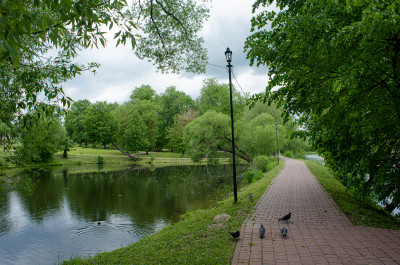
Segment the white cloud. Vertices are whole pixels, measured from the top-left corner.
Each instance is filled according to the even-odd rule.
[[[99,62],[101,66],[96,75],[88,72],[64,84],[64,92],[74,100],[87,99],[93,102],[98,101],[105,101],[122,103],[127,100],[133,89],[144,84],[150,85],[160,95],[168,86],[173,86],[189,95],[194,99],[199,96],[204,78],[217,78],[220,82],[228,83],[228,75],[226,69],[209,65],[206,74],[198,75],[189,73],[173,74],[165,74],[157,73],[156,68],[149,62],[139,60],[128,46],[115,48],[111,42],[107,47],[96,50],[87,50],[82,52],[79,61],[85,63],[94,61]],[[205,24],[202,32],[208,52],[209,63],[220,66],[225,67],[226,63],[224,52],[228,46],[233,52],[234,73],[244,92],[257,93],[263,91],[266,85],[267,77],[263,69],[258,69],[250,66],[243,51],[244,42],[250,34],[251,7],[252,1],[234,0],[213,0],[210,18]],[[239,88],[233,78],[233,83]]]

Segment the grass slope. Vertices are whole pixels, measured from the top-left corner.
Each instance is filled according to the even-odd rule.
[[[238,202],[234,203],[232,197],[217,203],[212,208],[193,211],[188,212],[182,216],[180,221],[154,234],[143,239],[138,242],[112,252],[103,253],[87,259],[75,258],[69,261],[64,261],[64,264],[231,264],[231,262],[237,241],[232,239],[228,231],[233,231],[240,230],[241,225],[246,217],[254,207],[255,203],[261,196],[267,188],[273,179],[284,167],[284,163],[279,163],[281,164],[265,174],[263,178],[245,187],[238,192]],[[226,213],[232,216],[224,224],[216,224],[212,222],[213,217],[222,213]],[[249,201],[248,197],[250,193],[253,195],[253,202]]]
[[[356,198],[353,192],[345,189],[347,188],[330,173],[328,168],[314,161],[304,161],[309,169],[324,188],[330,195],[342,211],[354,225],[377,227],[395,229],[400,230],[400,221],[371,201]]]

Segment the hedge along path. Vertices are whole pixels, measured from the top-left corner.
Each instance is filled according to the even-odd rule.
[[[340,210],[334,201],[322,187],[303,162],[287,158],[283,158],[286,162],[286,166],[274,180],[257,203],[254,209],[241,226],[241,235],[236,247],[232,264],[380,264],[400,264],[400,231],[378,228],[354,226]],[[278,222],[278,219],[291,211],[292,216],[289,222]],[[259,239],[259,230],[261,223],[267,230],[264,239]],[[287,227],[288,233],[287,237],[282,237],[280,231],[281,227]]]

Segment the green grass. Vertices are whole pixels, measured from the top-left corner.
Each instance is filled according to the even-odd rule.
[[[255,203],[261,196],[267,188],[273,179],[281,170],[284,166],[284,163],[281,164],[265,174],[263,178],[241,189],[238,193],[238,202],[234,203],[232,198],[226,199],[217,203],[210,208],[188,212],[182,216],[180,221],[150,236],[144,238],[138,242],[112,252],[103,253],[87,259],[74,258],[69,261],[64,261],[64,264],[231,264],[237,241],[232,239],[228,231],[233,231],[240,230],[241,225],[246,217],[254,207]],[[222,213],[226,213],[232,216],[224,224],[215,224],[211,221],[213,217]],[[248,196],[251,192],[255,201],[249,202]]]
[[[342,211],[354,225],[377,227],[395,229],[400,230],[400,221],[377,205],[373,202],[365,199],[360,199],[355,197],[353,192],[345,189],[347,188],[330,173],[328,168],[314,161],[304,161],[310,170],[325,189],[330,195]]]

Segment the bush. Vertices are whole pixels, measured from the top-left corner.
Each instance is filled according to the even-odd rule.
[[[256,181],[262,178],[263,174],[264,173],[260,170],[257,171],[253,170],[247,170],[243,175],[244,179],[248,182],[246,183],[252,183],[254,179],[255,182]]]
[[[284,155],[289,158],[293,158],[293,151],[292,150],[288,150],[284,152]]]
[[[256,170],[261,170],[262,172],[266,172],[272,168],[274,167],[274,159],[273,157],[269,157],[265,155],[262,155],[255,157],[252,164],[252,168]]]
[[[97,159],[97,163],[100,164],[104,164],[104,157],[102,156],[98,156]]]

